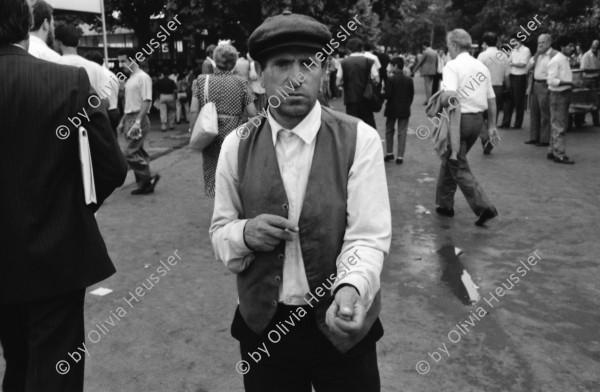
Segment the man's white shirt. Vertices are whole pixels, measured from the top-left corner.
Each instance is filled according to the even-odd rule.
[[[479,113],[487,110],[488,106],[487,100],[496,98],[492,85],[490,72],[486,66],[466,52],[462,52],[454,59],[450,61],[445,65],[443,73],[443,89],[459,93],[458,101],[460,102],[461,113]]]
[[[32,55],[40,59],[57,63],[59,63],[62,57],[56,52],[50,48],[48,46],[45,42],[36,36],[30,33],[29,48],[28,52]]]
[[[106,90],[107,86],[110,86],[110,82],[105,73],[102,66],[86,59],[78,55],[72,55],[63,55],[58,63],[65,65],[67,65],[84,68],[89,78],[90,82],[96,93],[100,95],[103,90]]]

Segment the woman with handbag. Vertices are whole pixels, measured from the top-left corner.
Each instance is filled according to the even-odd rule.
[[[192,103],[190,111],[192,120],[190,124],[192,129],[202,107],[208,103],[215,103],[218,120],[218,132],[212,142],[202,149],[205,192],[208,197],[214,198],[215,174],[222,143],[227,135],[247,121],[248,117],[257,116],[256,108],[253,102],[255,98],[248,81],[232,72],[238,58],[237,51],[232,45],[224,44],[216,47],[213,53],[213,59],[217,65],[214,74],[209,75],[201,74],[194,84]],[[208,91],[204,90],[208,84]]]

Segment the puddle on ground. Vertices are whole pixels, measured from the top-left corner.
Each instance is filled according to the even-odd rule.
[[[472,280],[470,275],[463,264],[459,259],[458,255],[463,253],[461,249],[457,248],[452,244],[441,247],[437,252],[440,256],[440,260],[443,270],[441,280],[449,286],[453,294],[465,305],[470,305],[478,301],[480,297],[477,291],[477,287]]]

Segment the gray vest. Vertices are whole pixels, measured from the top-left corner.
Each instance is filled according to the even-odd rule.
[[[335,263],[342,247],[347,221],[347,190],[348,174],[354,159],[358,119],[322,107],[321,128],[316,137],[316,145],[299,224],[302,255],[310,291],[314,295],[316,289],[325,285],[330,288],[331,276],[338,274]],[[239,189],[243,210],[240,219],[250,219],[262,214],[272,214],[288,218],[288,201],[278,165],[270,126],[267,120],[263,118],[260,126],[256,127],[250,122],[246,124],[250,132],[248,138],[240,140],[238,156]],[[283,263],[285,256],[285,242],[283,241],[271,252],[255,252],[255,259],[247,269],[237,275],[240,314],[251,330],[258,334],[265,332],[277,309],[279,290],[283,274]],[[326,312],[333,299],[328,291],[324,296],[312,301],[319,329],[340,352],[345,352],[355,345],[366,335],[377,318],[381,307],[379,293],[368,313],[363,331],[349,339],[343,339],[332,334],[325,323]]]

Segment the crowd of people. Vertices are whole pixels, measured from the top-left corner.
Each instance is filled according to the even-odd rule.
[[[498,112],[504,111],[500,128],[509,128],[515,111],[514,128],[522,128],[526,93],[531,96],[530,145],[549,147],[547,157],[557,163],[573,164],[565,154],[565,133],[568,127],[574,40],[540,33],[535,56],[521,42],[508,53],[498,50],[498,37],[490,32],[483,35],[483,51],[474,57],[470,33],[459,28],[448,32],[444,48],[434,49],[426,42],[419,56],[374,51],[372,44],[354,36],[345,43],[345,55],[335,54],[319,66],[306,66],[313,55],[333,40],[330,28],[312,17],[288,12],[267,18],[248,38],[248,53],[241,53],[228,41],[207,47],[205,60],[195,69],[158,69],[153,79],[134,58],[134,50],[121,50],[117,75],[102,66],[102,54],[89,52],[87,59],[78,55],[79,30],[64,23],[55,27],[52,7],[42,0],[3,0],[0,4],[0,83],[9,93],[0,94],[0,115],[8,145],[0,166],[0,212],[9,260],[20,260],[0,274],[0,339],[7,364],[3,386],[7,390],[82,391],[83,364],[66,375],[57,375],[55,361],[84,341],[83,305],[85,289],[115,272],[93,214],[107,197],[124,182],[128,166],[134,171],[137,185],[132,195],[152,194],[161,176],[152,171],[144,143],[150,129],[149,111],[153,105],[160,111],[161,130],[165,133],[184,120],[193,128],[202,107],[211,101],[217,108],[218,136],[202,151],[205,193],[215,204],[209,232],[215,255],[237,278],[239,302],[232,325],[232,334],[239,342],[245,362],[269,339],[273,330],[293,319],[298,323],[294,334],[273,347],[271,354],[243,376],[246,391],[284,390],[289,391],[380,391],[376,344],[382,336],[380,274],[391,243],[391,216],[385,168],[386,162],[404,163],[407,131],[414,97],[414,76],[418,71],[424,80],[427,116],[438,119],[432,139],[441,162],[436,192],[436,212],[446,219],[454,217],[454,196],[459,187],[482,227],[499,213],[469,168],[467,154],[479,138],[488,156],[498,143]],[[86,115],[97,201],[88,205],[82,197],[78,142],[55,137],[54,130],[81,110]],[[600,68],[596,40],[577,62],[586,71]],[[385,154],[374,116],[385,104]],[[343,95],[346,114],[332,109],[329,101]],[[250,131],[244,139],[233,131],[243,126]],[[127,144],[122,152],[116,138],[123,133]],[[36,116],[29,114],[30,103],[37,109]],[[93,96],[102,102],[93,107]],[[281,44],[293,36],[293,44]]]

